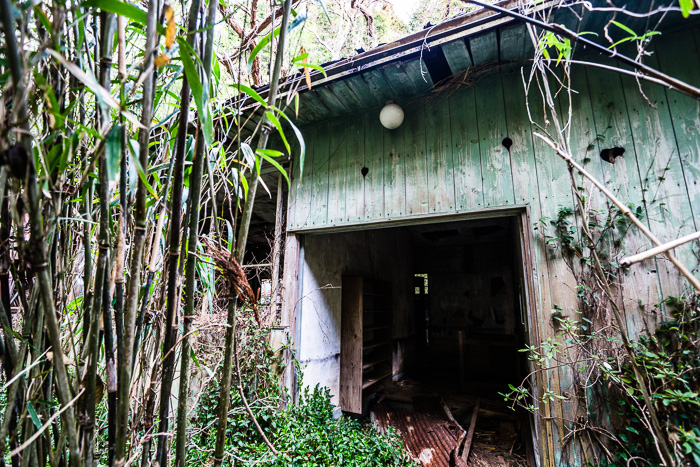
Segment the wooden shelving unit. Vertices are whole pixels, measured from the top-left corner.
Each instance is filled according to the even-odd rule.
[[[341,343],[340,405],[345,412],[362,413],[366,398],[379,389],[390,386],[392,374],[392,328],[393,320],[391,282],[371,280],[361,276],[344,276],[342,284]]]

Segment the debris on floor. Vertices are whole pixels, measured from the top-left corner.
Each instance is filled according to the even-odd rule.
[[[394,390],[380,397],[370,410],[370,417],[380,430],[386,430],[388,426],[394,427],[399,433],[411,455],[418,464],[425,467],[489,467],[493,466],[512,467],[528,466],[525,442],[527,431],[516,415],[508,410],[499,400],[480,399],[460,394],[441,396],[422,387],[418,383],[407,381],[394,385]]]

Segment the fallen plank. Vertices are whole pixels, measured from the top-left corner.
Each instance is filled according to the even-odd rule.
[[[480,404],[480,399],[477,399],[473,414],[472,415],[468,432],[465,440],[464,449],[462,450],[461,457],[465,464],[467,463],[475,428],[479,410]]]

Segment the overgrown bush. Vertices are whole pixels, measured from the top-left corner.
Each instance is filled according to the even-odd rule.
[[[634,345],[638,366],[642,368],[659,417],[679,462],[700,465],[700,321],[696,302],[674,297],[664,302],[675,319],[660,324],[654,336],[643,337]],[[619,427],[617,436],[622,442],[615,454],[615,461],[604,465],[628,465],[629,460],[643,460],[639,465],[658,465],[659,459],[656,441],[647,427],[648,422],[640,404],[638,391],[630,384],[634,376],[629,364],[624,365],[618,377],[611,375],[610,382],[616,386],[619,396],[611,403],[616,404],[615,408],[624,425]]]
[[[228,465],[234,460],[259,462],[268,467],[309,466],[404,466],[413,465],[397,433],[392,430],[382,435],[368,422],[360,422],[344,416],[334,418],[329,389],[316,386],[313,390],[306,389],[301,393],[297,404],[289,404],[285,410],[280,409],[284,397],[290,398],[281,390],[274,368],[280,365],[277,354],[269,348],[267,339],[268,329],[258,326],[250,319],[243,318],[238,335],[243,392],[259,424],[280,455],[274,458],[244,408],[235,377],[231,394],[231,409],[228,415],[226,449]],[[190,450],[189,465],[209,465],[213,451],[219,394],[219,384],[214,380],[204,391],[196,409],[196,417],[190,420],[193,437],[200,449]]]

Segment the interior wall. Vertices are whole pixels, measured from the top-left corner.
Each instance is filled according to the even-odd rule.
[[[304,251],[300,277],[301,286],[297,308],[297,318],[301,317],[297,357],[304,371],[304,385],[310,387],[320,384],[330,388],[333,403],[338,406],[340,367],[341,294],[342,275],[361,275],[371,278],[393,281],[394,311],[393,331],[394,349],[394,375],[404,372],[405,361],[411,356],[414,328],[412,310],[411,237],[404,229],[383,229],[331,234],[310,235],[304,236]]]

